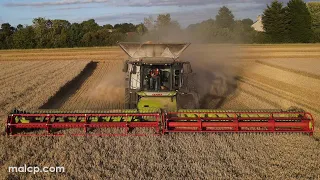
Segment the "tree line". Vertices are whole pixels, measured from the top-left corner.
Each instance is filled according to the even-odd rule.
[[[274,0],[271,4],[267,6],[262,15],[262,20],[264,32],[257,32],[251,27],[254,22],[250,19],[237,20],[230,9],[225,6],[221,7],[215,19],[209,19],[200,23],[190,25],[186,28],[181,28],[179,22],[172,20],[170,14],[160,14],[155,21],[152,17],[144,18],[144,23],[138,24],[127,23],[99,25],[92,19],[78,23],[71,23],[66,20],[38,18],[34,19],[32,25],[28,25],[24,26],[20,24],[15,28],[8,23],[2,23],[0,31],[0,49],[20,49],[43,48],[85,47],[100,46],[110,46],[115,45],[119,41],[186,41],[200,43],[309,43],[320,42],[320,2],[311,2],[306,4],[303,0],[290,0],[285,7],[281,2]]]
[[[105,46],[115,45],[117,41],[124,40],[127,32],[139,32],[140,34],[142,24],[135,25],[131,23],[125,23],[112,25],[108,24],[101,26],[92,19],[78,23],[71,23],[65,20],[50,20],[43,18],[35,18],[32,25],[28,26],[24,26],[20,24],[16,27],[12,27],[8,22],[1,25],[0,38],[0,49],[6,49],[17,48],[21,49],[38,48],[53,48],[76,47]]]
[[[216,43],[222,43],[226,42],[233,43],[313,43],[320,42],[320,2],[312,2],[306,3],[302,0],[290,0],[285,7],[281,2],[274,0],[267,6],[262,15],[263,32],[257,32],[251,27],[253,23],[252,19],[235,20],[231,11],[226,7],[222,7],[214,20],[210,19],[197,24],[190,25],[186,31],[190,31],[189,35],[191,35],[201,42]]]
[[[287,4],[287,6],[283,6],[283,4],[277,1],[273,1],[264,11],[262,18],[265,34],[263,41],[271,43],[309,43],[320,42],[320,2],[314,2],[306,3],[301,0],[290,0]]]

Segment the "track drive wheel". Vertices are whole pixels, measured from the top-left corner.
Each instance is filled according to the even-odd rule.
[[[131,104],[130,97],[130,93],[128,88],[125,88],[125,109],[130,109],[130,102]]]
[[[135,109],[136,107],[137,98],[137,94],[133,93],[130,93],[130,89],[128,88],[126,88],[125,91],[125,109]]]
[[[190,93],[186,94],[179,94],[177,98],[178,104],[178,109],[198,109],[199,107],[199,100],[196,94],[194,93]]]

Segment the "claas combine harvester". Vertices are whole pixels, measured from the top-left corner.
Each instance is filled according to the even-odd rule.
[[[199,109],[199,98],[197,92],[190,84],[191,78],[193,73],[189,62],[179,60],[180,54],[191,44],[185,43],[119,43],[119,45],[130,58],[124,63],[123,70],[126,74],[125,104],[126,108],[122,110],[109,110],[96,112],[92,111],[78,111],[68,112],[48,110],[36,111],[35,112],[14,110],[8,117],[6,125],[6,133],[9,135],[24,135],[21,132],[17,133],[17,129],[45,129],[47,133],[35,135],[62,135],[60,129],[78,128],[82,128],[85,132],[77,135],[145,135],[132,133],[132,129],[146,128],[158,135],[175,132],[264,132],[268,133],[279,132],[295,132],[306,133],[312,135],[314,128],[314,121],[311,114],[298,109],[284,110],[240,110],[242,111],[231,110]],[[124,129],[117,133],[90,133],[94,128]],[[196,79],[196,81],[201,81],[201,79]]]

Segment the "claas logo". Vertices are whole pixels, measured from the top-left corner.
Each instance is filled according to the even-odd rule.
[[[152,96],[162,96],[164,94],[158,93],[156,94],[152,94]]]

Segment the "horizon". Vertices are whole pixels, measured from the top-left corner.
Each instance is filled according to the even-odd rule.
[[[43,17],[47,19],[60,19],[67,20],[71,23],[77,23],[91,19],[94,19],[100,25],[110,24],[113,25],[123,23],[131,23],[136,24],[143,23],[144,18],[151,16],[155,19],[158,14],[171,14],[172,20],[177,20],[181,26],[184,28],[191,24],[198,23],[210,19],[214,19],[220,7],[225,6],[231,10],[235,17],[235,19],[242,19],[249,18],[256,21],[258,15],[262,14],[264,9],[272,2],[269,0],[260,0],[256,1],[252,0],[203,0],[200,2],[189,0],[174,0],[170,1],[164,0],[130,0],[128,3],[123,0],[39,0],[19,0],[15,1],[5,0],[0,4],[0,10],[3,14],[0,15],[0,24],[5,23],[9,23],[13,26],[17,26],[18,24],[27,25],[31,25],[34,18]],[[289,0],[280,0],[285,4]],[[309,2],[313,0],[308,0],[304,2]]]

